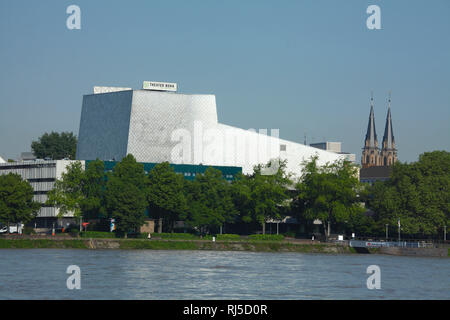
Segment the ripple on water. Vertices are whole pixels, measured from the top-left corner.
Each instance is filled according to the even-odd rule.
[[[32,250],[0,250],[0,299],[250,299],[450,299],[449,276],[450,264],[448,259],[421,258],[374,255],[328,255],[314,254],[198,251],[177,251],[75,250],[36,249]],[[82,290],[68,290],[66,286],[66,267],[73,264],[81,266]],[[366,267],[373,264],[380,265],[382,290],[367,290],[366,285],[367,276]]]

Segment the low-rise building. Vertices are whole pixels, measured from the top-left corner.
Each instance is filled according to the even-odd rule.
[[[34,190],[34,200],[43,204],[39,211],[36,218],[29,224],[38,228],[51,228],[54,224],[58,227],[64,227],[72,223],[77,224],[72,213],[65,214],[63,218],[58,218],[59,210],[57,207],[49,206],[45,204],[48,199],[48,192],[53,189],[56,180],[61,178],[67,167],[76,160],[41,160],[37,159],[33,160],[10,162],[0,163],[0,175],[11,173],[17,174],[30,183]],[[182,175],[187,180],[191,180],[195,179],[196,175],[204,173],[209,166],[203,165],[171,164],[175,172]],[[228,181],[232,181],[237,173],[243,172],[241,167],[212,166],[222,172],[224,178]],[[112,171],[118,162],[114,161],[104,161],[105,172]],[[157,163],[143,163],[146,175]],[[83,169],[88,168],[91,161],[78,160],[81,162]]]
[[[21,161],[0,163],[0,175],[11,173],[17,174],[30,183],[34,190],[34,200],[43,204],[38,213],[36,218],[33,222],[37,228],[48,228],[58,221],[57,217],[59,213],[59,209],[55,207],[44,205],[48,198],[47,193],[53,189],[56,179],[60,179],[63,172],[65,172],[67,166],[74,161],[72,160],[28,160],[26,161]],[[67,222],[63,220],[73,220],[73,214],[65,214],[66,219],[59,219],[59,226]],[[82,161],[83,167],[85,163]]]

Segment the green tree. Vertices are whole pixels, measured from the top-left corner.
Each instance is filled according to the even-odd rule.
[[[104,162],[98,159],[89,163],[84,173],[83,182],[83,186],[82,190],[84,197],[81,207],[83,217],[87,219],[92,219],[105,217],[106,213],[104,205],[104,195],[106,184]]]
[[[41,206],[40,203],[33,201],[34,190],[28,181],[22,179],[20,175],[10,173],[6,175],[0,175],[0,222],[9,226],[12,223],[26,223],[35,218]]]
[[[184,189],[184,180],[183,176],[175,172],[168,162],[162,162],[164,163],[157,164],[149,173],[147,181],[148,185],[147,194],[147,200],[149,204],[149,212],[152,217],[160,219],[160,231],[162,229],[161,220],[163,219],[167,221],[170,229],[173,230],[173,223],[178,219],[180,214],[187,210],[187,204]]]
[[[313,156],[311,160],[303,163],[303,174],[296,186],[298,194],[295,200],[295,205],[300,215],[304,218],[311,221],[318,219],[323,223],[325,236],[329,237],[332,224],[349,222],[351,218],[361,214],[366,210],[362,207],[359,195],[362,187],[357,176],[357,168],[347,161],[337,161],[331,164],[327,164],[323,166],[318,166],[318,156]]]
[[[55,206],[59,208],[59,218],[69,213],[73,213],[74,217],[78,218],[82,218],[82,212],[83,202],[86,198],[83,191],[85,178],[83,166],[80,161],[77,161],[69,164],[66,168],[65,172],[63,172],[60,179],[56,180],[53,189],[48,194],[47,205]]]
[[[262,174],[263,165],[255,166],[253,174],[248,176],[238,175],[233,182],[233,188],[232,192],[234,202],[240,214],[242,221],[248,223],[255,222],[262,226],[262,231],[265,235],[265,224],[268,219],[281,219],[289,206],[289,196],[287,189],[292,183],[290,177],[286,172],[286,161],[277,161],[278,166],[276,172],[270,175]],[[267,166],[273,165],[276,163],[268,163]]]
[[[55,206],[59,208],[58,216],[61,217],[69,213],[73,213],[74,217],[80,219],[81,223],[81,218],[88,219],[101,217],[105,212],[103,203],[104,197],[105,181],[104,162],[98,159],[90,162],[85,171],[80,161],[73,162],[67,166],[65,171],[55,183],[54,187],[48,194],[47,205]]]
[[[234,207],[231,195],[231,188],[229,183],[224,179],[220,170],[210,167],[206,169],[205,173],[196,175],[195,180],[191,182],[186,182],[187,190],[187,200],[189,205],[189,209],[180,214],[180,218],[186,221],[187,224],[200,230],[201,233],[210,232],[212,228],[216,228],[222,226],[225,222],[232,223],[237,213]]]
[[[64,132],[60,133],[54,132],[49,133],[45,133],[36,141],[32,141],[31,148],[35,156],[43,159],[49,157],[54,160],[58,160],[64,158],[75,159],[76,154],[77,140],[76,136],[71,132]]]
[[[146,196],[146,178],[143,164],[136,163],[136,159],[130,154],[125,157],[115,167],[112,174],[108,178],[106,186],[105,199],[106,207],[110,217],[116,219],[117,230],[122,233],[127,237],[127,233],[139,231],[137,229],[145,223],[145,213],[147,205]]]
[[[424,236],[436,235],[442,231],[444,225],[449,225],[450,217],[450,153],[445,151],[436,151],[420,154],[419,161],[408,164],[399,162],[393,166],[391,177],[388,181],[375,183],[370,191],[371,195],[368,202],[368,206],[377,213],[378,221],[380,225],[388,224],[392,226],[396,226],[399,218],[401,222],[401,233],[406,234]]]

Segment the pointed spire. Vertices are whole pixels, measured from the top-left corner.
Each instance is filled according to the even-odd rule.
[[[389,92],[388,109],[388,111],[386,119],[385,129],[383,139],[383,148],[386,149],[394,149],[395,147],[395,143],[392,124],[391,109],[391,92]]]
[[[370,101],[371,106],[369,119],[367,131],[365,140],[366,142],[366,146],[373,148],[377,147],[378,143],[377,142],[377,138],[375,124],[373,102],[373,93],[372,91],[371,98],[371,103]],[[368,144],[367,146],[367,142],[369,142]]]

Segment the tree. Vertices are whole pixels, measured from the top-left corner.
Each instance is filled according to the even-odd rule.
[[[104,207],[104,195],[106,184],[104,162],[98,159],[94,161],[90,161],[84,173],[83,182],[83,186],[82,190],[84,198],[81,205],[82,213],[83,217],[87,219],[94,218],[104,217],[106,215],[106,211]]]
[[[187,199],[189,206],[188,210],[179,215],[189,225],[196,228],[199,228],[202,233],[211,231],[212,228],[216,228],[222,226],[225,222],[232,223],[237,213],[235,209],[232,201],[230,184],[224,179],[220,170],[210,167],[206,169],[205,173],[196,175],[195,180],[191,182],[187,182]]]
[[[48,199],[46,203],[48,205],[55,206],[59,208],[58,216],[61,217],[69,213],[73,213],[74,217],[78,218],[82,218],[82,212],[83,202],[86,198],[84,192],[84,183],[85,179],[83,166],[79,160],[68,165],[65,172],[63,172],[60,179],[56,180],[53,189],[48,194]]]
[[[145,213],[147,205],[146,196],[146,180],[144,168],[142,164],[136,162],[136,160],[130,153],[118,163],[115,167],[112,174],[108,178],[106,186],[105,199],[107,211],[110,217],[116,219],[117,230],[122,233],[127,237],[127,233],[137,231],[139,227],[143,225],[145,221]]]
[[[368,206],[377,213],[379,224],[397,225],[399,218],[401,222],[402,233],[407,234],[425,236],[437,235],[450,222],[450,153],[445,151],[434,151],[420,155],[419,160],[410,164],[398,162],[393,166],[391,177],[388,181],[375,183],[370,192],[371,196],[368,202]]]
[[[359,182],[357,175],[357,169],[350,162],[341,160],[320,167],[317,163],[318,157],[314,156],[311,160],[303,163],[304,170],[301,179],[296,185],[298,195],[295,201],[295,205],[299,213],[306,219],[311,221],[318,219],[323,223],[325,236],[329,237],[332,224],[348,222],[352,216],[357,216],[363,213],[365,210],[361,205],[358,193],[362,190],[362,186]]]
[[[49,133],[51,134],[45,133],[36,141],[32,141],[31,148],[36,157],[43,159],[48,157],[54,160],[65,159],[63,158],[75,159],[76,154],[77,140],[76,136],[71,132],[64,132],[60,133],[54,132]]]
[[[26,223],[35,218],[41,206],[40,203],[33,201],[34,190],[28,181],[22,179],[20,175],[10,173],[6,175],[0,175],[0,222],[8,225],[8,233],[10,223]]]
[[[275,174],[269,175],[264,175],[261,173],[262,165],[255,166],[253,174],[248,176],[238,175],[233,182],[233,198],[236,206],[240,213],[242,221],[247,222],[255,222],[261,225],[263,234],[265,234],[265,224],[268,219],[281,219],[285,211],[284,209],[289,206],[287,202],[289,198],[287,187],[292,184],[290,176],[285,173],[286,161],[278,161],[279,165]],[[273,165],[270,161],[267,166]]]
[[[160,230],[162,230],[161,220],[164,219],[169,222],[169,228],[173,230],[173,223],[177,220],[179,215],[187,209],[187,205],[184,190],[184,180],[183,176],[175,172],[168,162],[165,162],[158,164],[150,171],[147,181],[148,186],[147,193],[147,200],[149,204],[149,213],[154,217],[160,219]]]
[[[104,213],[104,206],[103,202],[105,185],[104,162],[98,159],[90,162],[86,170],[84,170],[82,163],[78,161],[72,163],[67,166],[65,171],[55,183],[54,187],[48,194],[47,204],[59,208],[58,216],[61,217],[69,213],[73,213],[74,217],[81,219],[98,218],[101,213]]]

